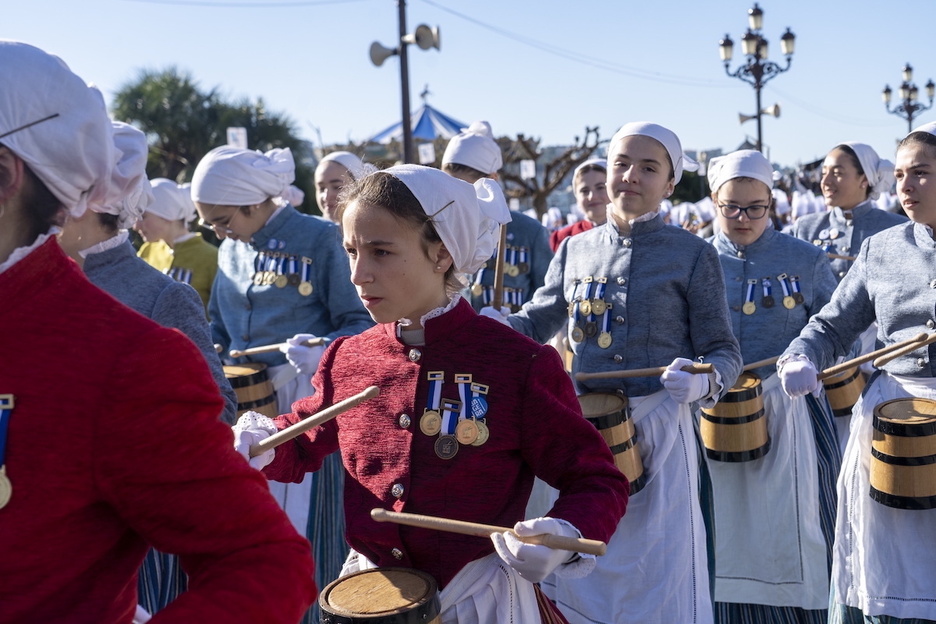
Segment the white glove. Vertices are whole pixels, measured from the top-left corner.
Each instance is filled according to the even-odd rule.
[[[687,404],[702,399],[710,392],[708,374],[699,374],[689,373],[681,370],[682,367],[694,364],[691,360],[684,358],[676,358],[666,369],[661,376],[662,383],[674,401],[680,404]]]
[[[249,462],[250,466],[261,471],[265,466],[272,462],[275,456],[275,449],[271,449],[253,458],[249,456],[250,446],[256,444],[277,432],[277,428],[271,419],[257,412],[248,411],[243,414],[232,428],[234,436],[234,448]]]
[[[280,348],[289,362],[300,374],[310,377],[315,373],[325,349],[323,345],[311,346],[313,347],[302,345],[305,341],[316,338],[314,334],[300,333],[291,338],[286,340],[286,345]]]
[[[785,363],[778,373],[785,393],[792,398],[794,398],[818,391],[820,384],[816,367],[809,359],[802,360],[792,360]]]
[[[150,613],[144,609],[141,605],[137,605],[132,624],[144,624],[149,621],[152,617]]]
[[[512,532],[492,533],[491,538],[497,553],[501,559],[517,571],[523,578],[532,583],[540,582],[553,572],[557,567],[574,558],[575,554],[569,551],[550,548],[546,546],[523,543]],[[549,517],[518,522],[514,527],[516,534],[524,537],[545,534],[551,534],[577,538],[582,536],[571,525]]]
[[[481,308],[479,314],[496,320],[509,327],[510,325],[507,319],[510,313],[509,307],[503,306],[499,311],[491,306],[486,306]]]

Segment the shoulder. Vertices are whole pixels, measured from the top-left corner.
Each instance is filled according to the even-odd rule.
[[[547,229],[537,220],[523,213],[511,211],[511,220],[508,226],[508,231],[524,232],[525,233],[531,232],[537,234]]]
[[[817,258],[826,256],[822,248],[807,241],[783,232],[778,231],[774,237],[776,249],[784,254],[794,255],[799,257],[810,258]]]

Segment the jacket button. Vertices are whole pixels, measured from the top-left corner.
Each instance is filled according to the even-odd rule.
[[[404,488],[402,484],[397,483],[393,485],[391,489],[391,493],[394,497],[398,499],[402,497],[404,493]]]
[[[618,277],[616,280],[617,284],[621,286],[625,285],[627,281],[626,278],[622,277]]]
[[[626,247],[630,248],[632,245],[632,239],[628,238],[625,238],[622,242],[622,244]]]
[[[935,321],[931,319],[926,322],[926,327],[929,329],[933,329],[936,325],[936,321]]]
[[[400,549],[396,548],[391,549],[391,554],[395,559],[399,560],[403,558],[403,553]]]
[[[839,271],[838,274],[839,277],[844,278],[844,277],[846,274],[846,272],[844,271]]]
[[[936,279],[933,279],[930,283],[930,287],[936,289]]]
[[[615,354],[613,357],[613,359],[616,363],[620,363],[623,361],[623,357],[619,354]]]
[[[731,306],[732,311],[733,311],[737,312],[741,310],[741,307],[739,306]]]
[[[619,324],[623,324],[625,321],[624,317],[619,315],[615,317],[615,322]]]
[[[408,356],[409,360],[413,362],[418,362],[421,357],[421,350],[414,348],[409,351]]]
[[[916,361],[916,365],[920,368],[924,367],[926,363],[924,359],[925,358],[918,358]]]
[[[411,420],[410,416],[406,414],[402,414],[399,418],[399,423],[400,427],[405,429],[410,427],[412,421]]]

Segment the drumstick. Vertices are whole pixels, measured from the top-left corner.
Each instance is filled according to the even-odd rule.
[[[378,396],[380,392],[379,388],[375,386],[370,386],[363,391],[345,399],[272,435],[256,444],[251,445],[249,449],[249,457],[255,457],[300,435],[305,432],[330,420],[368,399]]]
[[[748,371],[753,370],[761,367],[770,365],[774,364],[778,361],[780,356],[775,356],[770,358],[769,358],[744,365],[742,371]]]
[[[589,373],[578,372],[575,376],[576,380],[581,381],[596,379],[614,379],[621,378],[652,377],[661,375],[665,372],[666,367],[649,368]],[[681,367],[681,370],[687,372],[695,374],[706,373],[711,373],[715,370],[713,364],[707,363],[703,364],[693,364]]]
[[[230,350],[230,356],[234,358],[251,355],[280,351],[282,346],[288,346],[288,343],[283,343],[261,346],[240,350]],[[301,346],[316,346],[324,344],[325,338],[312,338],[300,343]]]
[[[543,545],[553,549],[564,550],[601,556],[605,554],[607,546],[604,542],[582,538],[575,538],[550,534],[543,534],[531,536],[519,536],[510,528],[475,523],[409,513],[395,512],[377,508],[371,510],[371,518],[378,522],[389,522],[422,528],[431,529],[481,537],[489,537],[494,533],[510,532],[524,543]]]
[[[855,261],[857,257],[853,256],[842,255],[831,253],[827,253],[827,256],[831,259],[837,259],[849,261]]]
[[[923,341],[927,340],[927,334],[922,333],[914,337],[857,357],[842,363],[833,366],[824,370],[818,375],[818,379],[822,380],[842,372],[856,367],[867,362],[906,348],[908,352],[922,346]],[[874,361],[874,366],[879,367],[878,361]],[[883,363],[890,361],[890,359],[886,359]]]
[[[910,353],[919,348],[936,342],[936,333],[932,334],[926,335],[921,334],[921,336],[925,336],[923,340],[915,344],[911,344],[899,349],[892,351],[886,355],[877,358],[873,363],[876,368],[880,368],[891,361],[896,358]]]
[[[498,247],[493,286],[494,290],[491,304],[493,308],[499,312],[503,304],[503,289],[504,267],[506,254],[507,228],[505,223],[500,226],[500,239]]]

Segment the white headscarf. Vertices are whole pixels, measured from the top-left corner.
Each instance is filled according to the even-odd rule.
[[[95,212],[109,214],[118,216],[118,228],[128,229],[135,225],[144,211],[153,202],[153,193],[145,171],[148,153],[148,146],[145,134],[131,125],[113,121],[113,142],[118,154],[118,161],[114,164],[109,177],[102,185],[103,193],[96,193],[88,202],[88,208]]]
[[[416,198],[435,227],[446,248],[452,256],[457,273],[475,273],[493,254],[499,239],[499,225],[511,222],[510,212],[500,186],[493,180],[484,177],[472,185],[434,168],[416,165],[400,165],[384,170],[405,184]]]
[[[608,165],[610,169],[612,159],[616,157],[617,144],[626,137],[638,135],[647,136],[656,140],[664,147],[668,154],[674,169],[674,183],[678,183],[681,178],[683,171],[696,171],[699,167],[698,163],[684,154],[679,140],[676,134],[664,127],[651,122],[633,122],[624,125],[617,131],[610,141],[608,149]]]
[[[259,204],[270,198],[279,198],[295,179],[295,164],[289,148],[277,148],[264,153],[227,146],[222,146],[209,151],[198,164],[193,175],[192,186],[192,201],[208,204],[231,206],[241,206]]]
[[[924,132],[936,135],[936,122],[929,122],[914,129],[913,132]]]
[[[863,143],[849,141],[839,144],[850,147],[857,156],[865,175],[868,179],[871,190],[869,197],[876,200],[882,193],[890,190],[896,182],[894,171],[895,166],[893,162],[879,157],[875,150],[868,145]]]
[[[75,217],[83,215],[89,199],[94,197],[102,182],[107,179],[116,160],[110,120],[101,92],[74,74],[61,59],[33,46],[20,42],[0,40],[0,142],[18,156]]]
[[[347,151],[335,151],[324,156],[319,163],[317,169],[327,162],[331,161],[336,162],[344,167],[348,170],[354,180],[358,180],[371,173],[377,170],[377,167],[369,163],[365,164],[357,155]]]
[[[170,221],[181,221],[189,222],[195,219],[197,215],[195,206],[191,198],[190,184],[180,185],[173,181],[165,178],[156,178],[151,181],[154,198],[153,203],[146,208],[146,212],[151,213]]]
[[[766,185],[768,189],[772,189],[774,183],[772,166],[766,157],[760,152],[756,150],[739,150],[728,154],[713,158],[709,161],[707,175],[710,188],[714,193],[727,181],[737,178],[748,178],[760,181]]]
[[[585,161],[576,167],[573,172],[572,178],[573,186],[576,179],[582,170],[588,167],[593,166],[600,167],[603,171],[607,171],[607,159],[601,158],[592,158]]]
[[[463,165],[472,168],[485,174],[491,174],[500,170],[503,165],[501,149],[494,139],[490,124],[485,121],[476,121],[449,141],[442,158],[443,167],[449,163]]]
[[[281,195],[282,202],[288,203],[294,207],[300,206],[304,200],[305,196],[304,192],[299,188],[294,185],[289,185]]]

